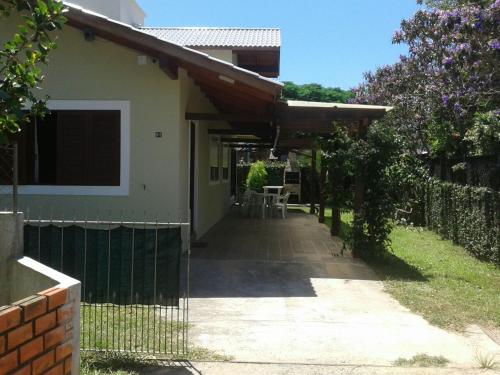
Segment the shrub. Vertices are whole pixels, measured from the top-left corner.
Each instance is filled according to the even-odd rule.
[[[257,161],[251,165],[246,181],[246,186],[247,188],[258,192],[262,191],[262,187],[266,185],[267,181],[268,175],[264,161]]]

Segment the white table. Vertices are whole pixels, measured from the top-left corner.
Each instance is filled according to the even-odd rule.
[[[285,187],[283,186],[263,186],[264,194],[269,194],[269,190],[273,190],[276,191],[275,195],[281,195],[282,189]]]

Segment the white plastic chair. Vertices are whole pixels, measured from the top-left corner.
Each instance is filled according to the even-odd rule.
[[[287,214],[287,204],[291,193],[287,192],[286,194],[278,197],[277,198],[275,203],[274,206],[276,210],[281,211],[282,218],[285,219]]]

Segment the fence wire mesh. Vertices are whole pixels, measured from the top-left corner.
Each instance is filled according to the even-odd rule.
[[[183,233],[189,233],[189,223],[135,222],[90,220],[63,220],[32,218],[28,216],[25,222],[24,238],[25,254],[82,282],[81,325],[80,345],[82,350],[93,351],[132,352],[151,354],[168,358],[184,358],[188,352],[189,260],[189,245],[183,244]]]
[[[17,146],[0,145],[0,211],[12,211],[17,212]]]

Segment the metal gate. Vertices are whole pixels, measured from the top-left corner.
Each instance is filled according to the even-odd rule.
[[[95,221],[25,220],[24,242],[25,254],[82,282],[81,325],[81,350],[120,351],[153,354],[179,358],[186,356],[188,349],[189,266],[189,235],[190,225],[185,223],[132,222]]]

